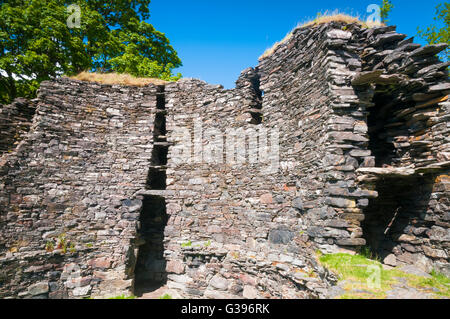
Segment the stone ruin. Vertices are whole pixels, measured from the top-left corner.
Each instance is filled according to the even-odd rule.
[[[84,82],[64,78],[42,83],[37,99],[30,101],[21,99],[0,109],[0,298],[74,298],[131,295],[142,289],[166,286],[179,298],[326,298],[330,287],[336,283],[336,277],[318,263],[316,253],[356,252],[367,245],[390,266],[413,264],[428,272],[434,268],[449,275],[450,211],[450,114],[448,66],[436,56],[447,44],[420,46],[391,26],[366,29],[358,25],[333,22],[322,25],[296,28],[289,40],[275,48],[273,53],[261,59],[258,67],[244,70],[232,90],[191,78],[158,86],[132,87]],[[234,144],[220,134],[229,130],[239,142]],[[225,145],[239,145],[226,153],[219,152]],[[249,133],[269,131],[267,139]],[[262,141],[271,146],[261,151]],[[214,160],[205,162],[206,154]]]

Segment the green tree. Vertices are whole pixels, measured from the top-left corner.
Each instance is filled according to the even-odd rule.
[[[445,43],[450,44],[450,3],[446,3],[440,4],[436,7],[436,15],[434,18],[435,24],[430,26],[425,29],[418,28],[418,34],[430,44]],[[441,55],[446,61],[450,61],[450,50],[448,47]]]
[[[383,0],[382,3],[381,9],[380,11],[381,21],[386,24],[390,21],[386,18],[388,18],[389,14],[394,7],[390,0]]]
[[[101,72],[126,72],[136,76],[161,78],[167,80],[175,80],[182,76],[171,74],[174,68],[181,66],[181,61],[167,38],[146,21],[150,16],[148,7],[151,0],[116,0],[112,1],[96,0],[9,0],[0,2],[0,103],[7,103],[19,96],[33,97],[41,81],[50,79],[63,75],[73,75],[86,70]],[[73,4],[78,5],[80,9],[79,25],[68,27],[74,12],[67,9]]]

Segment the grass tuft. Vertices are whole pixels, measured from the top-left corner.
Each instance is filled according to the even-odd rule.
[[[129,296],[122,295],[118,296],[109,298],[107,299],[134,299],[137,297],[133,296]]]

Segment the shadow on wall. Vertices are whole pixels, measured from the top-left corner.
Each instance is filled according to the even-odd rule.
[[[420,240],[416,242],[413,238],[423,236],[425,228],[430,229],[434,222],[425,220],[425,215],[428,209],[433,187],[434,176],[411,176],[409,177],[396,177],[382,178],[376,182],[376,188],[379,194],[378,198],[370,200],[369,205],[365,210],[365,214],[366,218],[362,225],[364,236],[373,253],[375,253],[382,259],[393,253],[398,256],[405,252],[416,252],[415,244],[420,244]]]
[[[140,218],[141,228],[140,226],[139,240],[143,243],[140,247],[135,270],[135,294],[140,295],[143,293],[151,292],[166,284],[167,279],[166,270],[166,261],[164,257],[164,230],[168,220],[166,212],[166,202],[163,197],[155,196],[144,196],[143,207]]]

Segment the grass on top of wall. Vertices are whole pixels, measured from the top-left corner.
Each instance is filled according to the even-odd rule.
[[[379,23],[365,22],[361,20],[359,16],[353,16],[346,14],[340,13],[336,10],[332,12],[327,11],[324,13],[319,13],[315,19],[311,19],[305,22],[300,23],[291,31],[280,41],[275,43],[271,48],[267,49],[259,59],[259,61],[273,54],[278,47],[289,40],[292,36],[294,31],[300,28],[310,27],[314,27],[320,25],[332,22],[338,22],[346,24],[351,24],[355,23],[358,24],[364,28],[369,28],[385,26],[383,23]]]
[[[115,85],[138,86],[145,86],[150,84],[159,85],[164,85],[170,82],[155,78],[141,78],[133,76],[129,74],[106,73],[82,72],[77,75],[69,77],[71,79],[90,82],[94,82],[102,84]]]

